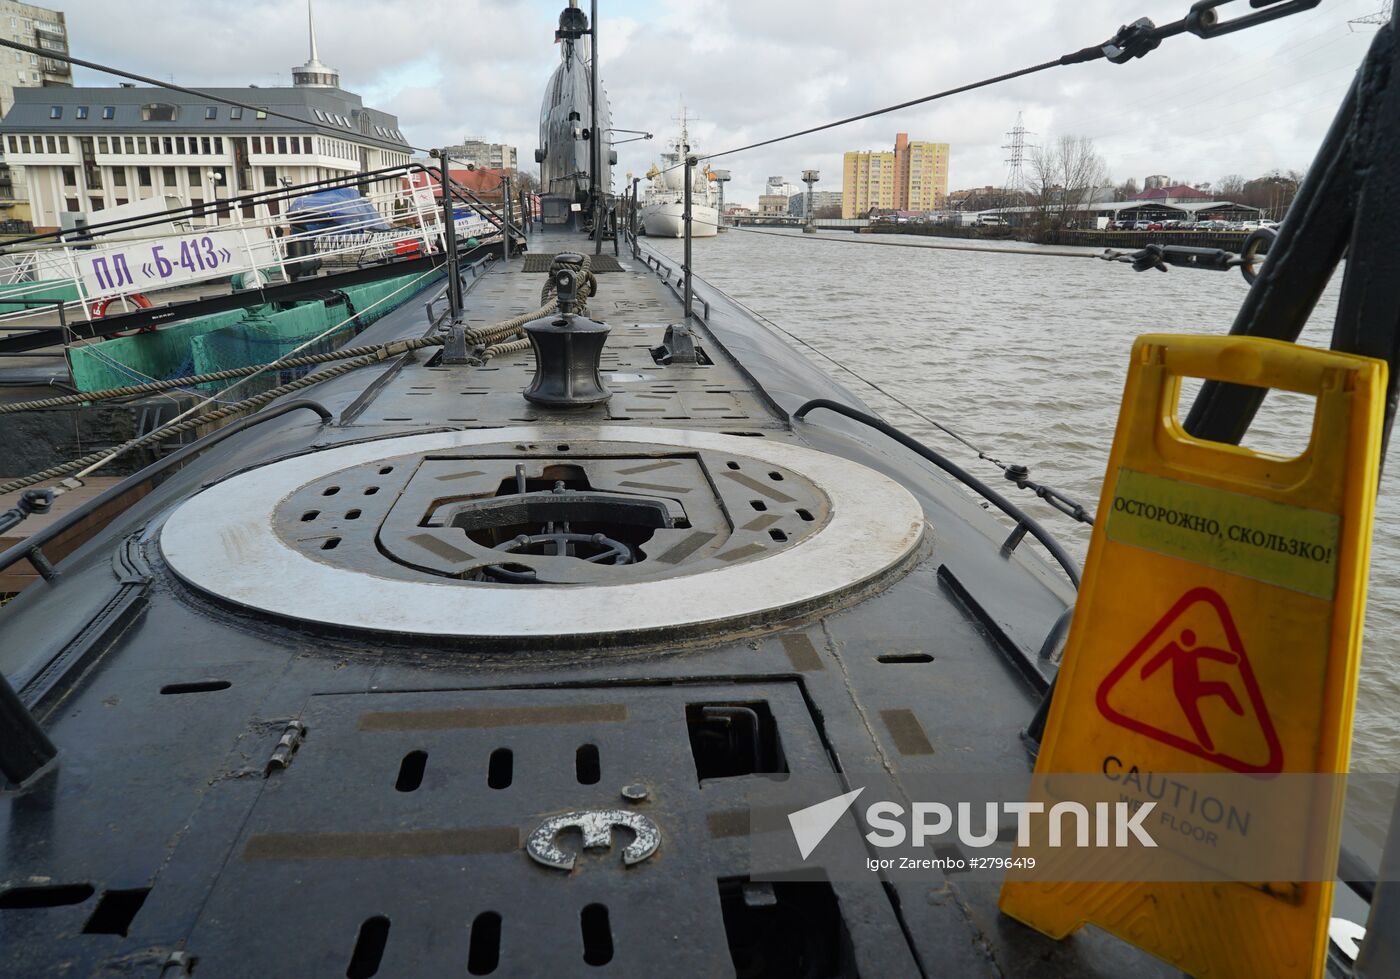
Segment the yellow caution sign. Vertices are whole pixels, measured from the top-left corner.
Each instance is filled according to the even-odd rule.
[[[1386,366],[1379,361],[1261,339],[1148,335],[1135,344],[1086,568],[1036,768],[1038,786],[1052,785],[1057,773],[1097,773],[1119,791],[1153,790],[1155,825],[1171,838],[1145,853],[1144,878],[1016,875],[1003,886],[1000,905],[1005,914],[1057,939],[1090,922],[1198,977],[1313,977],[1323,975],[1333,884],[1329,872],[1304,880],[1223,880],[1204,869],[1228,863],[1225,847],[1256,845],[1307,850],[1335,869],[1341,821],[1341,793],[1319,792],[1281,815],[1236,808],[1209,833],[1199,832],[1201,795],[1183,791],[1191,776],[1245,786],[1279,785],[1297,773],[1342,773],[1347,770],[1381,439]],[[1311,442],[1301,456],[1286,458],[1190,437],[1180,425],[1176,409],[1183,377],[1206,378],[1316,396]],[[1269,838],[1260,828],[1271,819],[1288,830]]]

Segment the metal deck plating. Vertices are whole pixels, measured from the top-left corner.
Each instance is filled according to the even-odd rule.
[[[161,530],[160,551],[175,573],[189,584],[245,608],[336,627],[415,635],[504,640],[593,637],[750,627],[823,604],[838,605],[859,595],[861,587],[902,568],[921,540],[925,519],[915,498],[895,481],[851,461],[789,444],[695,431],[626,427],[556,429],[532,426],[417,435],[359,443],[285,460],[227,479],[179,506]],[[674,575],[656,580],[626,580],[615,584],[517,585],[446,579],[422,573],[415,581],[338,558],[334,549],[317,558],[276,532],[274,514],[283,502],[316,480],[370,462],[390,463],[416,454],[507,444],[523,461],[553,455],[557,443],[567,441],[575,458],[587,458],[589,442],[662,444],[681,450],[719,453],[758,473],[779,465],[814,483],[830,502],[827,522],[788,546],[693,570],[678,563]]]

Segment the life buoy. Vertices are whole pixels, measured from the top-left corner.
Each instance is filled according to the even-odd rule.
[[[91,304],[89,310],[91,318],[96,319],[104,318],[110,305],[121,297],[107,297],[96,301]],[[141,309],[150,309],[154,305],[142,293],[132,293],[125,297],[126,301]]]
[[[96,301],[90,304],[89,311],[91,319],[101,319],[105,317],[111,304],[122,297],[107,297]],[[142,293],[133,293],[124,297],[127,302],[140,309],[150,309],[154,305]],[[156,332],[157,327],[152,324],[127,333],[116,333],[109,335],[107,339],[136,334]]]

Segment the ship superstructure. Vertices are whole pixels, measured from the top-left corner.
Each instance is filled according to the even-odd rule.
[[[680,238],[684,236],[686,215],[684,162],[687,155],[696,152],[691,143],[687,113],[682,109],[679,135],[672,142],[668,150],[660,155],[659,163],[647,171],[648,187],[640,207],[640,231],[647,236]],[[691,237],[710,237],[716,235],[719,227],[718,185],[708,167],[693,173],[690,194]]]

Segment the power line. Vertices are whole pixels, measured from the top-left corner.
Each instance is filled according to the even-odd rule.
[[[426,153],[431,151],[423,147],[380,140],[368,135],[320,123],[260,106],[131,72],[75,57],[68,53],[39,48],[0,37],[0,46],[63,62],[207,100],[296,123],[300,126],[310,126],[315,130],[342,138],[355,136],[380,148],[401,151],[406,149]]]

